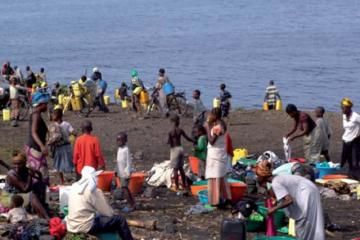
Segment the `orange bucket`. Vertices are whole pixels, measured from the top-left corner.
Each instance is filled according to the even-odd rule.
[[[113,171],[103,171],[98,177],[98,179],[97,188],[102,190],[103,191],[110,191],[111,189],[111,184],[113,179],[115,175],[115,172]]]
[[[245,193],[247,189],[247,185],[244,183],[240,182],[236,182],[234,183],[230,183],[230,188],[231,192],[232,202],[235,203],[242,199],[245,194]]]
[[[142,187],[144,183],[145,179],[145,173],[139,172],[134,172],[136,173],[132,173],[131,176],[128,187],[131,193],[136,194],[141,192],[142,191]]]
[[[193,173],[197,175],[199,174],[199,161],[201,161],[197,158],[193,156],[189,156],[189,162],[190,168]]]

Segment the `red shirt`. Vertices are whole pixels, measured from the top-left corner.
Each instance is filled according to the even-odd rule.
[[[101,167],[104,167],[105,165],[104,159],[101,152],[99,141],[97,137],[89,134],[84,134],[77,138],[75,144],[73,156],[73,163],[75,164],[77,173],[81,174],[81,172],[84,166],[89,166],[94,168],[97,169]]]

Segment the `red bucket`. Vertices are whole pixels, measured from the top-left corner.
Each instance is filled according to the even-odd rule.
[[[102,190],[103,191],[110,191],[111,189],[111,184],[113,179],[115,175],[115,172],[113,171],[103,171],[98,177],[98,179],[97,188]]]
[[[199,175],[199,161],[201,161],[197,158],[193,156],[189,156],[189,162],[190,168],[193,173],[197,175]]]
[[[295,162],[302,163],[306,163],[306,160],[303,158],[290,158],[289,162]]]

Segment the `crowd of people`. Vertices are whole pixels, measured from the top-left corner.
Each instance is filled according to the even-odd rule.
[[[53,168],[59,173],[59,183],[66,184],[64,174],[76,172],[76,181],[72,185],[69,202],[69,213],[66,224],[69,232],[94,234],[105,231],[117,231],[122,239],[132,239],[130,230],[124,217],[115,214],[101,190],[97,189],[97,178],[108,164],[104,159],[98,138],[92,134],[93,127],[90,120],[83,121],[80,135],[68,122],[63,120],[63,112],[61,108],[53,110],[51,122],[48,126],[43,117],[51,97],[48,93],[40,90],[34,92],[31,98],[32,110],[29,120],[29,135],[24,151],[15,151],[12,156],[12,167],[8,170],[5,190],[1,192],[1,205],[12,209],[9,215],[12,222],[27,220],[22,206],[39,217],[48,219],[51,214],[46,202],[46,186],[50,185],[48,161],[49,155],[53,160]],[[253,170],[260,185],[265,186],[270,183],[269,193],[276,201],[276,205],[269,209],[269,215],[282,208],[286,208],[289,217],[295,219],[297,237],[301,239],[325,239],[323,212],[319,191],[313,182],[314,178],[308,169],[323,160],[330,161],[329,144],[333,134],[328,122],[324,117],[325,110],[322,106],[315,109],[316,121],[307,113],[299,110],[294,104],[288,104],[285,111],[294,121],[293,128],[284,136],[290,143],[297,138],[303,138],[304,154],[307,163],[302,174],[296,174],[291,171],[287,174],[275,174],[275,165],[269,160],[260,161]],[[167,137],[170,148],[170,166],[173,170],[174,184],[172,191],[187,190],[190,184],[184,172],[184,151],[181,138],[193,143],[193,153],[200,161],[199,178],[208,179],[208,198],[211,205],[220,207],[228,204],[231,199],[230,186],[226,179],[233,154],[232,142],[226,121],[230,113],[232,96],[226,89],[226,84],[220,84],[220,105],[208,111],[201,100],[201,91],[197,89],[193,91],[193,131],[189,135],[181,128],[179,115],[175,114],[170,115],[171,128]],[[344,129],[341,167],[348,163],[349,177],[360,180],[360,116],[352,110],[353,104],[350,99],[344,98],[341,102]],[[136,211],[135,201],[128,187],[132,169],[131,153],[127,145],[128,137],[124,130],[115,136],[118,147],[116,155],[116,172],[117,186],[123,192],[128,204],[122,212]],[[103,100],[107,85],[96,67],[91,78],[81,77],[80,82],[90,87],[95,82],[98,87],[99,109],[104,112],[109,112]],[[160,69],[156,86],[159,96],[159,105],[163,111],[167,113],[167,91],[164,87],[167,83],[171,83],[164,69]],[[265,96],[271,110],[280,96],[272,80]],[[13,70],[10,63],[6,63],[1,73],[7,79],[12,81],[14,75],[23,80],[21,72],[16,66]],[[26,81],[27,87],[39,81],[37,75],[46,83],[46,75],[43,68],[39,74],[33,74],[29,66]],[[139,92],[138,88],[145,88],[137,73],[135,69],[131,73],[131,91]],[[126,98],[128,87],[122,82],[120,90],[121,98]],[[78,136],[72,147],[70,136]],[[137,94],[132,94],[134,104],[137,100]],[[137,104],[132,107],[137,110]]]

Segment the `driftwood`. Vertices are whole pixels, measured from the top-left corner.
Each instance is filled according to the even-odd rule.
[[[149,220],[145,221],[139,220],[127,220],[128,225],[133,227],[144,228],[150,230],[156,230],[156,226],[157,222],[156,220]]]

